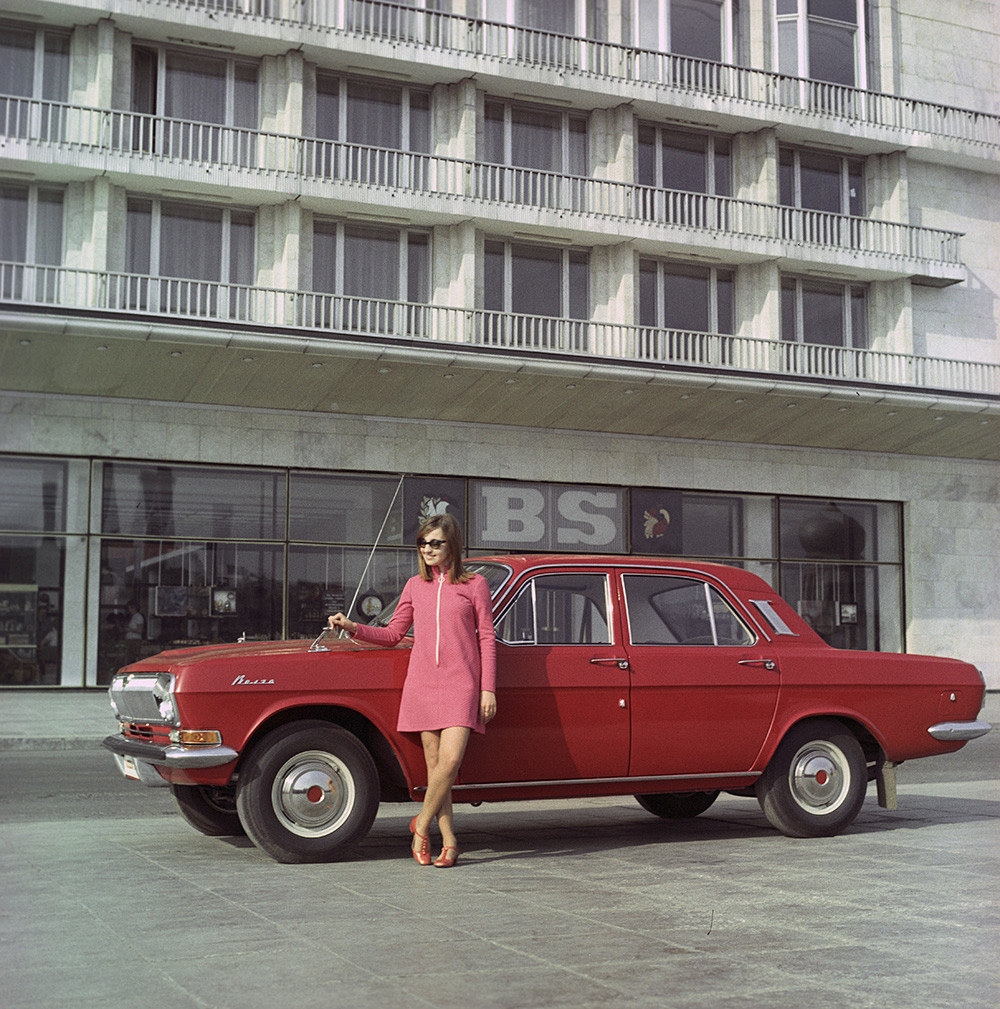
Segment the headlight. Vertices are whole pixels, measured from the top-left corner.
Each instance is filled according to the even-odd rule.
[[[177,724],[179,719],[174,700],[173,692],[174,676],[165,673],[157,675],[151,690],[152,696],[161,717],[165,722]]]

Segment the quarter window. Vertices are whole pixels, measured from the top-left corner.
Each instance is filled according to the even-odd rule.
[[[607,579],[603,574],[574,574],[539,576],[524,587],[499,622],[497,629],[498,637],[508,644],[609,644],[611,640],[608,619]]]
[[[651,575],[629,575],[624,580],[630,639],[634,645],[687,645],[746,646],[753,643],[754,636],[718,591],[706,583],[692,579]]]

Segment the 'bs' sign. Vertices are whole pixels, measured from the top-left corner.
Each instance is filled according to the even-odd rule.
[[[542,484],[530,485],[473,481],[471,488],[471,517],[469,532],[470,545],[481,548],[509,550],[565,550],[623,552],[625,548],[624,494],[617,489]]]

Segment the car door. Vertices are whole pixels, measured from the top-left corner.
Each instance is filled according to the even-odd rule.
[[[625,604],[626,641],[631,681],[630,700],[632,739],[629,774],[633,776],[738,773],[751,767],[765,738],[777,701],[779,677],[777,658],[768,643],[718,586],[695,575],[619,572]]]
[[[473,734],[462,766],[460,783],[574,780],[626,776],[629,756],[628,674],[624,648],[615,638],[610,576],[606,570],[592,569],[539,574],[529,579],[497,618],[497,714],[483,737]]]

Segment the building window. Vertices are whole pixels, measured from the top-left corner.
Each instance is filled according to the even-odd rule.
[[[22,26],[0,25],[0,95],[65,102],[68,96],[69,64],[69,36],[63,33],[38,30]],[[6,110],[8,118],[15,103],[8,105],[0,99],[0,110]]]
[[[776,0],[777,69],[781,74],[859,88],[867,88],[865,34],[866,0]]]
[[[484,282],[484,307],[491,316],[487,318],[487,342],[513,346],[530,346],[547,349],[570,350],[585,350],[585,327],[583,323],[567,321],[589,319],[589,253],[585,250],[557,248],[548,246],[489,240],[485,243]]]
[[[815,344],[833,347],[865,349],[869,344],[867,318],[867,288],[863,285],[828,283],[785,276],[781,286],[781,337],[785,342]]]
[[[489,163],[534,169],[540,171],[580,176],[587,175],[587,117],[541,107],[515,104],[490,99],[485,102],[483,132],[483,160]]]
[[[126,268],[128,273],[139,276],[128,278],[121,296],[127,307],[145,311],[166,311],[198,317],[248,318],[250,313],[250,286],[255,280],[254,214],[250,211],[131,197],[127,205],[126,244]]]
[[[713,267],[703,267],[645,259],[640,261],[639,290],[640,326],[703,333],[734,333],[734,271]]]
[[[37,268],[60,265],[63,257],[63,195],[61,191],[32,185],[10,185],[0,181],[0,292],[4,298],[51,302],[57,299],[58,280],[56,271]]]
[[[424,90],[372,81],[350,80],[320,72],[316,80],[316,136],[321,139],[366,147],[427,153],[431,150],[430,93]]]
[[[719,62],[733,62],[733,20],[737,5],[736,0],[625,0],[624,13],[630,24],[629,39],[637,48]]]
[[[186,51],[154,48],[136,45],[132,52],[132,111],[148,115],[134,126],[132,148],[184,159],[250,165],[254,163],[256,140],[248,134],[218,128],[224,126],[253,130],[259,129],[258,67],[256,63]],[[159,116],[172,121],[163,123]]]
[[[731,196],[731,145],[728,138],[705,134],[698,134],[645,124],[638,128],[636,147],[636,170],[638,185],[651,188],[638,194],[643,205],[637,209],[640,217],[689,226],[724,227],[727,216],[725,208],[719,201],[668,200],[663,197],[662,190],[725,196]]]
[[[865,214],[864,183],[864,161],[860,159],[782,147],[779,153],[779,197],[781,205],[859,217]]]

